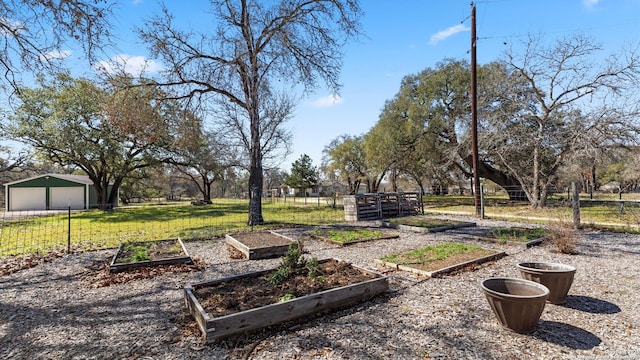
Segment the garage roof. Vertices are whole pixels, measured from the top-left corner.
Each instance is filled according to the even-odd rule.
[[[87,175],[81,175],[61,174],[57,174],[47,173],[49,174],[40,175],[4,184],[6,186],[7,186],[27,181],[44,177],[53,177],[68,181],[86,185],[87,184],[91,185],[93,183]]]

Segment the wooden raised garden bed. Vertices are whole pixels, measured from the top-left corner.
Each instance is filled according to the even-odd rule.
[[[496,243],[522,244],[527,248],[541,244],[544,240],[548,238],[548,231],[542,228],[534,228],[512,227],[510,228],[495,228],[479,237],[478,240]]]
[[[251,231],[249,232],[243,232],[225,235],[226,243],[242,253],[244,257],[251,260],[256,259],[262,259],[281,256],[287,252],[289,245],[295,241],[290,238],[272,231]]]
[[[115,253],[109,266],[109,271],[113,273],[135,268],[150,266],[176,264],[193,264],[193,260],[189,255],[181,239],[167,239],[163,240],[124,243],[119,246]]]
[[[318,261],[318,267],[323,273],[322,277],[310,282],[312,288],[322,285],[325,290],[291,296],[290,292],[300,291],[300,285],[294,284],[271,285],[266,278],[273,270],[259,271],[191,285],[184,288],[184,301],[189,312],[195,319],[206,342],[213,342],[234,335],[296,319],[344,308],[370,299],[388,291],[388,280],[385,276],[333,259]],[[258,304],[265,302],[261,297],[270,297],[266,301],[266,305],[245,309],[239,309],[235,312],[224,311],[220,310],[221,296],[234,303],[243,303],[243,297]],[[209,303],[212,298],[217,305]],[[351,278],[351,283],[346,281]]]
[[[378,240],[399,238],[399,234],[387,234],[377,229],[371,229],[356,227],[335,227],[333,228],[319,228],[314,230],[311,234],[314,238],[340,245],[345,246],[357,243]]]
[[[440,232],[453,229],[468,227],[475,227],[477,223],[469,222],[465,222],[452,220],[432,218],[423,216],[413,216],[409,217],[405,217],[401,218],[384,220],[380,222],[381,226],[407,231],[420,232],[426,233],[433,232]]]
[[[373,260],[380,265],[398,270],[407,271],[433,278],[470,268],[473,265],[480,264],[506,256],[506,252],[457,243],[444,243],[433,245],[399,254],[393,254],[381,259]],[[448,246],[454,249],[452,251],[448,250]],[[446,251],[447,255],[440,255]]]

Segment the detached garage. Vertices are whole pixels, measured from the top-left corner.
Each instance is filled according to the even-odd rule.
[[[5,184],[6,211],[45,210],[61,210],[70,208],[74,210],[88,209],[93,204],[97,204],[97,196],[92,182],[88,176],[82,175],[49,174],[33,177]]]

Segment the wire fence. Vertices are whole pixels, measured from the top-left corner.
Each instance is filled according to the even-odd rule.
[[[117,208],[109,211],[94,210],[78,211],[16,211],[0,213],[0,257],[30,253],[44,254],[53,251],[78,251],[113,248],[124,242],[157,240],[179,238],[184,240],[201,239],[213,239],[230,232],[253,230],[248,224],[248,200],[224,199],[214,199],[211,205],[193,205],[187,202],[150,204]],[[342,197],[275,197],[263,199],[263,216],[266,223],[255,229],[322,225],[346,222]],[[633,230],[640,230],[640,201],[632,199],[626,200],[613,199],[595,200],[580,198],[581,224]],[[525,219],[533,214],[529,211],[518,208],[504,196],[485,201],[486,211],[495,216],[505,216]],[[434,200],[434,204],[449,205],[444,211],[454,209],[456,214],[467,211],[469,215],[474,215],[472,196],[458,197],[445,196]],[[571,206],[568,201],[549,208],[543,213],[535,211],[534,216],[545,216],[550,219],[570,219]],[[430,207],[429,195],[423,198]]]
[[[193,205],[189,203],[171,203],[117,208],[109,211],[93,210],[39,211],[18,211],[4,212],[0,214],[0,257],[29,253],[47,253],[53,251],[74,251],[113,248],[124,242],[157,240],[179,238],[186,240],[197,239],[211,239],[233,231],[245,231],[254,229],[247,225],[248,215],[248,200],[216,199],[209,205]],[[287,226],[314,225],[330,224],[344,221],[344,212],[339,202],[331,198],[264,198],[263,203],[263,216],[265,224],[254,228],[276,228]]]

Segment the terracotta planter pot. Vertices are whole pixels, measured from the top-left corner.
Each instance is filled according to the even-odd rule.
[[[521,276],[525,279],[539,283],[547,287],[551,291],[547,302],[554,304],[561,304],[565,303],[567,294],[572,284],[576,270],[576,267],[558,263],[531,262],[527,263],[521,263],[517,265],[521,272]]]
[[[549,295],[549,289],[542,285],[532,281],[516,278],[490,278],[482,281],[481,286],[486,297],[491,307],[499,322],[503,327],[518,333],[530,333],[535,331],[539,319],[543,311],[547,299]]]

